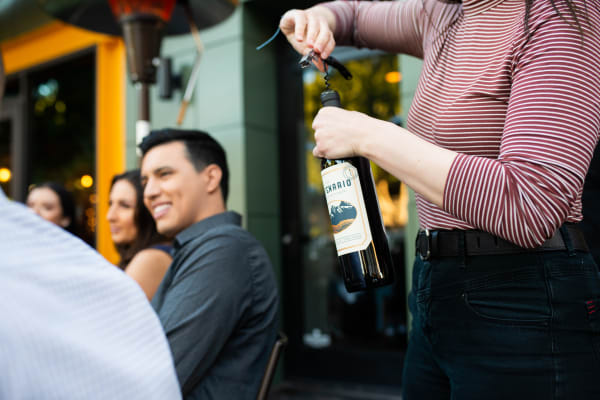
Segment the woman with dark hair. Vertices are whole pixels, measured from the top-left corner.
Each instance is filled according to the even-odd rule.
[[[315,156],[330,159],[365,156],[400,179],[416,192],[420,228],[409,304],[413,319],[403,374],[403,399],[545,399],[600,400],[600,273],[576,224],[583,219],[581,198],[585,176],[600,133],[600,0],[409,0],[401,1],[337,1],[302,10],[290,10],[281,18],[280,29],[299,54],[314,52],[325,60],[337,44],[374,48],[411,55],[423,59],[421,74],[405,128],[360,113],[333,107],[323,107],[314,120]]]
[[[26,205],[37,214],[46,220],[60,226],[72,234],[77,234],[76,212],[74,200],[72,194],[61,185],[55,182],[46,182],[32,186],[27,196]]]
[[[168,239],[158,233],[153,219],[143,203],[143,190],[141,186],[140,170],[131,170],[119,175],[114,176],[111,185],[107,217],[110,227],[113,242],[120,256],[119,267],[137,281],[148,297],[151,300],[172,260],[170,253],[171,247],[168,243]]]

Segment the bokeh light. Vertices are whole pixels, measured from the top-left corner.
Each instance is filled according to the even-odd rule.
[[[11,180],[12,174],[10,169],[3,167],[4,168],[0,168],[0,182],[5,183]]]
[[[392,71],[385,74],[385,78],[386,82],[391,83],[399,83],[402,79],[402,74],[398,71]]]
[[[80,180],[81,185],[85,188],[88,188],[92,187],[93,183],[94,182],[92,177],[91,176],[86,174],[81,177]]]

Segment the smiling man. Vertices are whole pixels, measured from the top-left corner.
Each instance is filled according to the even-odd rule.
[[[278,299],[277,290],[271,264],[265,251],[258,241],[242,228],[240,214],[226,210],[229,174],[224,149],[206,132],[168,129],[151,132],[140,145],[142,156],[141,172],[144,189],[144,203],[154,217],[159,232],[174,238],[173,261],[154,297],[152,303],[160,318],[170,344],[180,384],[186,399],[252,399],[256,397],[269,354],[276,337]]]

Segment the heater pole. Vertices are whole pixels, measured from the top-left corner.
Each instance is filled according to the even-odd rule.
[[[138,93],[138,119],[136,122],[136,144],[141,143],[142,139],[149,133],[150,129],[150,115],[149,92],[149,83],[139,82],[136,85]]]

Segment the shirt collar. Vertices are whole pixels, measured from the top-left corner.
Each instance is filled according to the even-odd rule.
[[[239,226],[241,226],[242,218],[240,214],[232,211],[228,211],[211,216],[196,223],[177,234],[174,241],[174,247],[179,248],[183,246],[188,242],[209,230],[216,227],[228,224]]]

